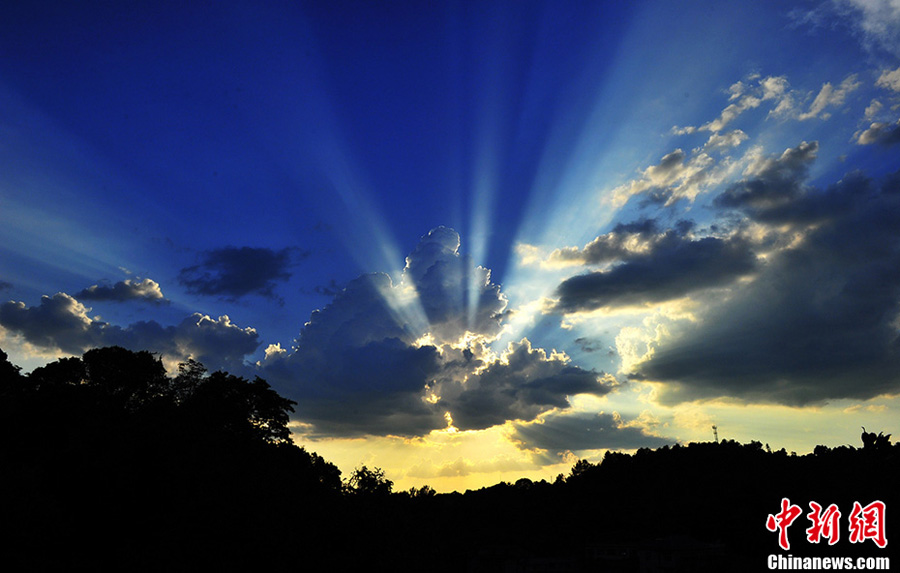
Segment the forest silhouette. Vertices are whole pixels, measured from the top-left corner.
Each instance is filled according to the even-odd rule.
[[[278,395],[262,378],[250,380],[224,372],[208,373],[201,364],[189,360],[171,377],[155,354],[112,347],[89,350],[80,358],[61,358],[24,376],[0,349],[0,482],[4,520],[14,528],[3,536],[5,570],[100,569],[169,571],[206,569],[233,570],[349,571],[361,568],[399,571],[762,571],[770,554],[801,556],[892,556],[892,516],[885,519],[888,545],[881,549],[870,539],[851,544],[845,521],[855,503],[885,502],[888,515],[897,507],[900,446],[864,430],[862,447],[821,445],[805,456],[771,449],[756,441],[744,445],[730,440],[639,450],[632,455],[610,451],[596,464],[583,460],[552,482],[523,479],[463,493],[439,494],[427,486],[397,493],[380,468],[359,467],[343,479],[338,467],[291,441],[288,423],[295,403]],[[806,541],[808,502],[838,506],[842,512],[841,537],[835,545]],[[784,497],[804,511],[789,529],[790,551],[779,549],[777,535],[765,529],[767,515],[777,513]]]

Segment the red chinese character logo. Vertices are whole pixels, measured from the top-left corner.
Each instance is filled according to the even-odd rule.
[[[850,525],[850,541],[853,543],[860,543],[868,539],[872,539],[878,547],[883,548],[887,545],[887,541],[885,537],[885,504],[880,501],[875,501],[864,507],[858,502],[854,502],[854,507],[852,512],[849,517]]]
[[[806,530],[807,534],[807,540],[812,543],[819,543],[822,537],[829,539],[829,545],[833,545],[838,542],[840,536],[839,521],[841,513],[836,504],[832,504],[822,513],[822,506],[813,501],[809,503],[811,511],[807,516],[812,525]]]
[[[779,544],[782,549],[789,550],[790,546],[787,535],[787,529],[791,524],[802,512],[800,506],[792,505],[787,498],[783,498],[781,502],[781,512],[775,515],[770,514],[767,519],[766,526],[768,530],[772,532],[779,531]]]

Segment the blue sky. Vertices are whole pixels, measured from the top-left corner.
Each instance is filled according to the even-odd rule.
[[[834,0],[823,2],[493,2],[105,3],[16,3],[0,8],[0,296],[0,347],[25,370],[102,344],[158,351],[169,368],[190,357],[247,376],[259,374],[297,403],[295,438],[348,470],[362,463],[383,467],[398,484],[460,489],[522,476],[553,477],[579,457],[710,437],[713,423],[723,436],[800,451],[854,441],[859,424],[890,431],[897,414],[900,220],[900,7],[896,1]]]

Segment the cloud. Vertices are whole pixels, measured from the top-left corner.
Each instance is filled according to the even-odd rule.
[[[261,366],[262,374],[283,394],[297,401],[297,417],[312,426],[309,432],[312,436],[422,435],[452,423],[457,429],[481,429],[516,419],[530,419],[552,408],[566,408],[568,396],[580,393],[605,394],[613,388],[596,373],[573,366],[565,355],[532,348],[527,339],[511,345],[498,356],[488,345],[501,332],[506,300],[498,285],[490,283],[490,273],[459,253],[459,236],[455,231],[441,227],[424,236],[406,260],[406,265],[396,284],[387,274],[368,274],[355,279],[323,309],[313,312],[290,352],[271,352]]]
[[[729,187],[726,191],[715,198],[714,202],[716,206],[724,208],[736,208],[767,209],[791,200],[797,196],[806,177],[810,166],[817,157],[818,143],[814,141],[809,143],[804,142],[793,148],[786,149],[779,157],[761,157],[751,163],[743,173],[748,177]]]
[[[783,166],[783,179],[766,177],[772,170],[765,167],[756,172],[760,182],[750,195],[732,203],[758,224],[769,225],[770,233],[789,232],[795,238],[771,253],[752,281],[733,285],[728,297],[699,316],[697,322],[681,325],[653,343],[654,347],[631,368],[633,377],[661,383],[660,400],[670,403],[717,397],[733,397],[748,401],[801,405],[841,398],[865,399],[900,392],[900,212],[900,172],[889,177],[879,184],[855,172],[823,190],[803,185],[806,163],[798,146],[796,154],[774,160],[769,167]],[[791,192],[770,192],[764,188],[767,182]]]
[[[718,183],[728,172],[731,164],[726,160],[717,162],[702,149],[696,150],[689,155],[679,148],[661,158],[660,163],[645,168],[640,177],[613,189],[611,193],[611,199],[614,206],[621,207],[633,196],[647,193],[654,202],[663,203],[667,206],[682,198],[692,200],[705,189]]]
[[[797,115],[797,119],[802,121],[819,117],[823,119],[830,117],[830,113],[825,112],[826,108],[839,106],[843,104],[848,94],[856,90],[861,84],[858,80],[855,74],[846,78],[837,88],[833,87],[831,83],[825,83],[810,106],[807,112],[801,113]]]
[[[851,13],[855,12],[854,24],[860,32],[864,46],[871,49],[877,46],[900,57],[900,3],[896,0],[837,0],[835,3],[842,7],[851,7]]]
[[[756,258],[748,242],[736,235],[724,238],[708,237],[693,239],[675,230],[670,230],[658,236],[646,252],[630,253],[620,263],[605,270],[572,277],[562,282],[557,289],[558,300],[553,307],[554,311],[568,313],[614,307],[657,303],[682,297],[698,290],[729,284],[739,277],[753,272],[756,267]]]
[[[734,101],[723,110],[718,118],[705,124],[697,129],[702,131],[719,132],[745,111],[759,107],[765,101],[773,100],[777,101],[784,97],[787,91],[788,85],[786,78],[769,76],[758,80],[755,86],[739,82],[731,86],[729,101]]]
[[[884,70],[876,81],[876,85],[896,92],[900,92],[900,66],[896,70]]]
[[[871,123],[870,127],[856,135],[856,142],[862,145],[876,144],[884,146],[891,146],[900,143],[900,120],[897,123],[891,124],[880,122]]]
[[[485,429],[509,420],[530,420],[542,413],[554,408],[565,409],[568,405],[568,397],[580,394],[602,395],[610,392],[615,385],[615,380],[608,376],[601,381],[596,373],[570,365],[568,357],[557,353],[548,354],[542,349],[534,349],[526,338],[518,343],[511,343],[500,359],[486,364],[477,374],[469,375],[465,381],[457,379],[453,381],[454,389],[448,389],[445,384],[438,386],[450,409],[454,426],[462,430]]]
[[[461,457],[437,465],[430,461],[426,461],[412,466],[406,471],[406,476],[422,479],[427,479],[445,477],[462,477],[474,474],[483,473],[512,472],[522,472],[535,469],[533,465],[519,456],[499,455],[491,458],[482,458],[474,460]]]
[[[13,285],[11,283],[4,281],[0,280],[0,291],[7,290],[11,289]]]
[[[508,303],[507,299],[500,291],[500,286],[491,282],[491,272],[483,267],[474,265],[470,258],[459,253],[460,239],[456,231],[443,227],[438,227],[422,237],[416,248],[406,259],[402,282],[415,290],[430,325],[429,332],[441,340],[454,341],[468,331],[492,337],[499,333],[501,316]]]
[[[547,258],[547,263],[553,266],[565,266],[574,264],[583,265],[593,265],[609,263],[647,253],[651,251],[664,237],[654,219],[645,219],[625,224],[620,223],[615,226],[613,230],[594,239],[582,249],[575,247],[568,247],[554,250]]]
[[[142,280],[138,279],[134,280],[128,279],[118,282],[113,285],[103,284],[94,285],[77,293],[74,297],[81,300],[110,301],[122,302],[130,300],[142,300],[157,303],[167,302],[158,283],[148,278]]]
[[[253,293],[268,298],[276,298],[274,291],[277,281],[287,281],[291,275],[287,270],[291,262],[291,253],[293,249],[287,248],[277,251],[268,248],[236,247],[230,246],[203,252],[199,263],[182,269],[179,274],[179,281],[190,293],[208,296],[220,296],[230,299],[237,299]],[[304,257],[308,253],[301,253]]]
[[[6,329],[21,335],[30,343],[42,347],[56,348],[71,354],[78,354],[96,345],[102,337],[102,331],[105,324],[90,318],[87,313],[91,310],[66,293],[58,293],[52,296],[43,296],[39,307],[27,307],[24,302],[9,301],[0,305],[0,324]]]
[[[746,158],[736,160],[728,152],[750,138],[741,128],[723,132],[725,128],[746,111],[760,107],[765,101],[774,106],[769,112],[768,117],[802,120],[817,118],[828,119],[833,108],[843,105],[849,95],[862,85],[855,74],[847,77],[836,87],[830,83],[824,83],[805,112],[801,107],[812,95],[790,90],[787,79],[783,76],[753,77],[754,83],[737,82],[728,89],[730,103],[717,118],[700,126],[674,127],[671,132],[675,135],[688,135],[703,131],[712,133],[707,141],[689,153],[679,148],[663,156],[658,164],[645,167],[639,177],[612,189],[609,202],[615,207],[623,207],[634,195],[646,195],[645,204],[656,203],[669,208],[677,200],[684,199],[693,202],[701,193],[713,189],[729,180]],[[879,108],[873,104],[867,113],[875,113]]]
[[[815,7],[811,9],[794,9],[788,14],[797,25],[807,25],[814,29],[824,28],[826,33],[832,33],[832,28],[839,26],[848,26],[853,34],[857,36],[862,46],[871,51],[883,50],[900,57],[900,3],[896,0],[832,0],[828,2],[814,3]]]
[[[343,288],[335,279],[330,279],[328,285],[318,285],[313,289],[316,294],[333,297],[340,293]]]
[[[864,115],[867,120],[871,120],[877,116],[883,108],[883,104],[879,100],[873,99],[870,104],[865,110]]]
[[[651,201],[669,206],[679,199],[694,200],[700,193],[721,183],[730,175],[736,164],[727,156],[714,159],[709,153],[718,152],[722,154],[742,144],[749,137],[744,131],[737,129],[722,133],[726,126],[747,110],[757,108],[764,102],[776,102],[776,110],[792,108],[792,101],[786,78],[771,76],[757,79],[753,84],[738,82],[729,89],[731,103],[723,110],[718,118],[700,126],[674,127],[672,131],[674,135],[689,135],[703,130],[712,133],[705,144],[695,149],[689,154],[679,148],[665,155],[658,164],[647,167],[641,172],[641,176],[612,190],[611,194],[613,206],[621,207],[633,196],[646,193]]]
[[[58,350],[68,354],[78,355],[91,348],[118,345],[134,350],[147,350],[160,353],[169,367],[193,357],[212,370],[219,369],[237,370],[242,367],[244,356],[255,351],[259,344],[258,335],[253,328],[241,328],[233,324],[227,316],[216,319],[197,313],[186,318],[178,325],[165,327],[154,321],[141,321],[122,328],[89,316],[90,309],[68,294],[58,293],[52,296],[43,296],[39,306],[29,308],[22,302],[9,301],[0,306],[0,326],[23,337],[30,344],[45,349]]]
[[[524,448],[547,450],[548,454],[558,462],[560,457],[568,452],[604,449],[610,450],[647,448],[656,448],[677,442],[676,439],[655,435],[637,420],[626,422],[618,413],[552,412],[532,422],[515,424],[511,438],[519,442]]]
[[[748,134],[739,129],[723,134],[717,133],[713,133],[703,147],[704,151],[721,150],[726,150],[740,145],[748,139]]]

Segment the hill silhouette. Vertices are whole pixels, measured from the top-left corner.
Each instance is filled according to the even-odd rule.
[[[523,479],[463,493],[437,494],[428,486],[400,493],[378,468],[360,467],[344,479],[336,466],[292,443],[287,425],[293,402],[278,395],[260,378],[249,380],[223,372],[208,373],[198,362],[187,362],[171,377],[155,355],[115,347],[90,350],[80,358],[63,358],[23,376],[0,350],[0,486],[4,515],[15,527],[3,537],[3,561],[8,570],[112,568],[128,570],[249,570],[352,571],[362,567],[400,571],[766,571],[767,556],[892,557],[892,512],[897,506],[900,448],[886,437],[867,439],[863,448],[818,446],[813,453],[799,456],[768,449],[758,442],[693,443],[627,454],[610,452],[597,465],[581,460],[552,483]],[[888,545],[880,549],[872,538],[851,543],[847,524],[856,501],[863,506],[877,500],[885,503]],[[840,508],[840,540],[835,544],[807,542],[809,502]],[[767,516],[778,513],[784,497],[803,511],[787,531],[790,551],[780,549],[777,533],[766,530]]]

